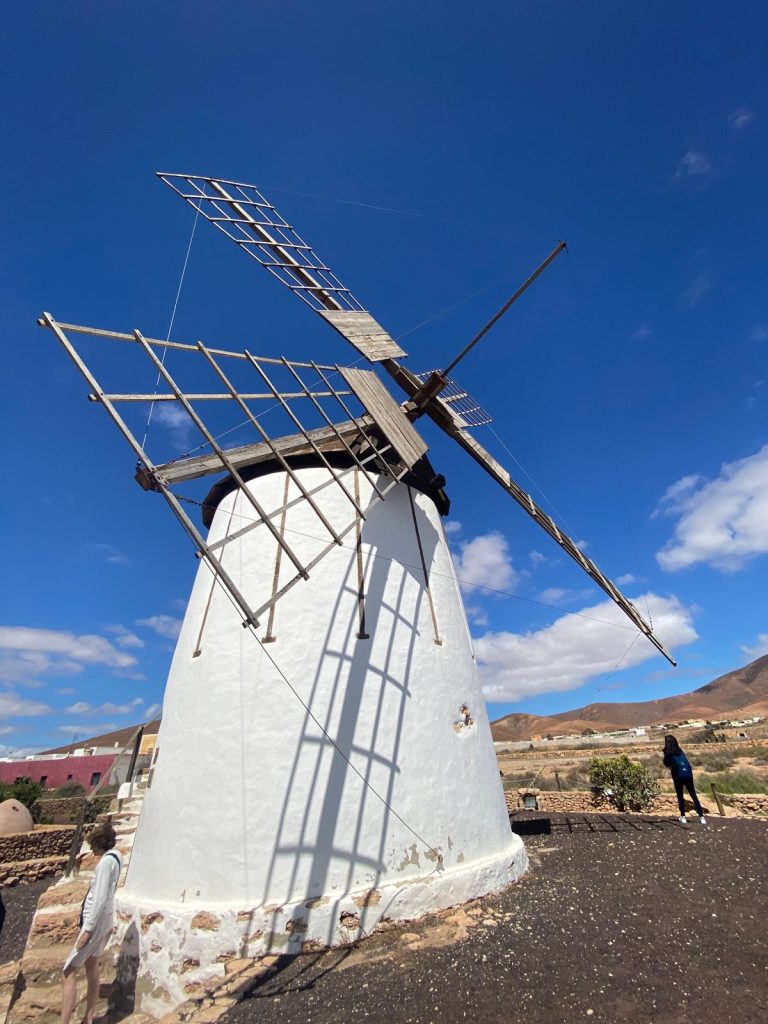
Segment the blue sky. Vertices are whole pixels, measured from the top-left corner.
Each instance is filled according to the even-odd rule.
[[[549,713],[593,700],[648,699],[692,688],[768,650],[766,567],[768,544],[768,318],[764,281],[768,15],[763,3],[488,3],[473,11],[459,3],[309,3],[136,4],[20,5],[0,44],[4,86],[2,309],[4,345],[5,565],[0,637],[0,751],[33,749],[138,720],[160,703],[174,637],[196,567],[187,541],[158,499],[135,486],[131,454],[98,408],[86,402],[79,377],[36,318],[44,308],[62,320],[165,336],[192,225],[192,212],[153,177],[156,169],[209,174],[257,183],[406,349],[415,371],[445,363],[562,237],[570,248],[461,367],[459,379],[495,417],[477,436],[566,526],[643,611],[645,604],[611,453],[612,443],[655,624],[681,661],[674,671],[604,606],[602,595],[470,460],[431,430],[426,436],[452,498],[451,535],[494,718],[510,709]],[[272,354],[350,362],[350,349],[204,223],[195,234],[173,333]],[[149,441],[167,454],[187,446],[184,431],[158,420]]]

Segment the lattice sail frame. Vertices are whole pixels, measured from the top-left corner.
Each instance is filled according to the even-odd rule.
[[[56,321],[50,313],[44,313],[38,324],[50,329],[90,386],[89,399],[102,405],[133,451],[139,463],[137,478],[145,489],[160,492],[216,578],[223,584],[241,613],[244,626],[258,627],[261,615],[304,578],[366,518],[368,510],[391,492],[428,449],[425,443],[373,372],[308,362],[254,356],[246,350],[242,352],[147,338],[138,329],[129,334]],[[225,570],[217,551],[243,531],[214,546],[208,544],[184,509],[184,498],[174,493],[171,485],[216,472],[227,472],[254,512],[253,528],[264,525],[293,565],[297,574],[255,610]],[[303,564],[273,521],[295,500],[267,512],[249,488],[239,470],[272,458],[282,466],[329,536],[327,544],[308,562]],[[212,451],[208,455],[156,464],[115,407],[121,402],[176,402],[185,412]],[[68,336],[72,333],[135,344],[170,389],[169,393],[115,393],[105,391]],[[333,526],[290,465],[290,455],[313,453],[327,469],[334,484],[344,493],[354,512],[351,522],[339,530]],[[234,402],[261,439],[257,443],[226,451],[192,403],[227,401]],[[185,392],[155,350],[167,348],[193,353],[202,358],[225,388],[221,393]],[[272,439],[248,403],[259,399],[278,403],[298,429],[296,434]],[[265,392],[239,392],[221,366],[222,359],[241,359],[256,372]],[[363,508],[344,478],[356,469],[364,473],[374,491],[370,502]],[[292,404],[297,400],[308,402],[326,424],[313,430],[304,427]],[[280,391],[273,382],[267,368],[280,366],[297,384],[297,391]],[[352,463],[348,469],[335,468],[325,454],[330,449],[345,451]],[[329,400],[340,408],[346,419],[336,423],[323,406]],[[363,416],[354,416],[344,399],[354,395],[364,408]],[[320,380],[309,387],[301,374],[309,368]],[[332,379],[338,374],[346,382],[345,373],[350,381],[350,389],[335,387]]]
[[[205,218],[324,319],[363,355],[371,361],[399,358],[407,355],[331,270],[255,186],[223,179],[158,172],[158,177]]]
[[[487,413],[442,372],[427,376],[427,382],[397,361],[406,354],[255,186],[211,177],[158,173],[159,177],[198,212],[258,262],[337,331],[370,362],[377,362],[410,399],[386,442],[396,449],[394,438],[411,428],[410,442],[400,435],[401,452],[424,443],[409,422],[424,414],[446,433],[585,571],[671,664],[677,664],[634,605],[579,547],[466,429],[490,421]],[[154,467],[112,405],[110,398],[97,390],[94,399],[103,403],[145,467],[145,486],[161,490],[200,552],[215,567],[215,558],[169,489],[170,483],[226,469],[240,487],[236,466],[275,455],[269,441],[226,454],[213,445],[213,455]],[[140,343],[165,375],[151,345],[199,351],[208,358],[221,355],[254,360],[249,354],[144,339],[138,332],[128,335],[58,324],[46,313],[40,323],[51,328],[94,388],[99,388],[61,328]],[[446,369],[450,371],[566,246],[561,243]],[[228,589],[250,626],[254,613],[222,570],[218,577]],[[351,427],[353,434],[371,430],[379,421],[372,415],[368,420],[335,425],[332,429]],[[383,387],[377,377],[378,415],[387,418],[396,402],[382,398]],[[280,363],[284,366],[321,368],[315,363],[292,363],[262,358],[255,364]],[[303,432],[281,441],[308,443],[313,432]],[[373,498],[380,501],[404,474],[405,470]],[[231,398],[241,403],[250,396],[237,395],[230,386],[228,396],[195,396]],[[308,567],[307,571],[339,541],[335,539]],[[300,571],[278,597],[305,576]],[[152,396],[133,396],[134,400],[150,400]],[[355,520],[341,535],[348,533],[359,520]],[[371,460],[380,459],[374,448]],[[372,391],[363,387],[372,401]],[[180,400],[176,394],[164,398]],[[326,367],[334,372],[341,367]]]

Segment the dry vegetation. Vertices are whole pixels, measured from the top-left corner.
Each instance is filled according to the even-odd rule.
[[[768,793],[768,742],[741,741],[722,743],[683,743],[694,768],[698,787],[706,791],[713,782],[721,794],[752,793]],[[607,747],[603,749],[592,746],[587,749],[536,750],[511,754],[499,754],[498,760],[505,790],[516,790],[530,785],[543,790],[589,790],[589,757],[614,755],[615,751]],[[644,765],[661,784],[662,792],[673,792],[669,771],[664,767],[660,751],[647,745],[622,748],[632,759]]]

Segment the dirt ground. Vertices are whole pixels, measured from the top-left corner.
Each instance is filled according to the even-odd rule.
[[[3,888],[1,896],[5,909],[5,917],[0,937],[0,964],[20,958],[22,954],[40,894],[51,885],[53,879],[47,878],[36,882]]]
[[[524,835],[533,867],[525,879],[508,891],[452,913],[375,935],[354,947],[284,959],[277,974],[259,985],[222,1019],[222,1024],[297,1024],[361,1020],[388,1024],[462,1022],[562,1024],[580,1020],[612,1024],[764,1024],[768,1019],[768,882],[766,865],[768,823],[750,820],[716,820],[683,828],[668,818],[609,815],[545,815],[522,812],[512,818],[514,829]]]

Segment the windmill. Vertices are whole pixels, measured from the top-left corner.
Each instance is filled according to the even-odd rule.
[[[523,842],[511,833],[462,601],[441,522],[449,507],[444,478],[431,464],[419,423],[426,418],[456,443],[578,564],[664,656],[672,660],[636,608],[483,447],[470,431],[491,419],[451,375],[458,364],[564,249],[561,242],[459,354],[440,369],[418,375],[403,365],[404,351],[255,186],[206,177],[160,173],[160,179],[292,292],[351,345],[359,358],[351,366],[254,355],[249,351],[178,342],[59,322],[46,312],[39,322],[53,331],[138,459],[137,480],[146,491],[160,493],[192,541],[200,563],[171,667],[146,799],[121,904],[126,955],[139,957],[139,992],[145,1011],[164,1011],[184,997],[183,986],[221,974],[226,957],[298,951],[309,943],[331,944],[354,938],[386,919],[407,919],[502,887],[525,871]],[[206,451],[155,462],[117,408],[123,403],[171,403],[187,415]],[[147,358],[165,390],[146,394],[106,391],[71,339],[76,334],[121,343]],[[201,406],[233,410],[251,434],[249,442],[224,448],[221,431]],[[186,385],[164,360],[167,353],[196,367],[194,381]],[[179,490],[223,473],[201,500]],[[270,409],[289,432],[266,430]],[[217,390],[200,390],[203,369]],[[384,384],[382,373],[398,388],[398,401]],[[200,510],[206,536],[192,518]],[[182,977],[179,963],[197,965]]]

